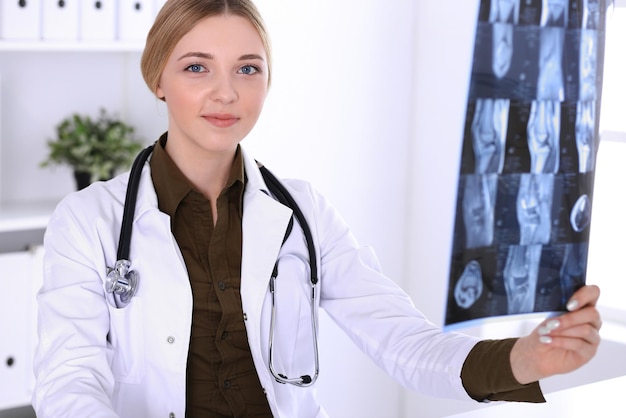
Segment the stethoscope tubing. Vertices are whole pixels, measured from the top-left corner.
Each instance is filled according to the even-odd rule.
[[[274,378],[279,382],[304,387],[314,384],[319,374],[319,357],[317,335],[317,328],[318,322],[316,305],[318,277],[316,252],[310,228],[301,210],[289,192],[271,172],[260,164],[259,169],[271,193],[275,195],[278,201],[291,209],[302,229],[306,241],[309,258],[311,290],[310,298],[312,335],[314,352],[314,375],[303,375],[297,378],[289,378],[275,370],[273,359],[273,348],[275,329],[276,306],[275,299],[275,288],[278,271],[278,260],[276,263],[269,283],[272,301],[270,324],[269,353],[269,369]],[[130,247],[137,196],[143,167],[154,148],[154,144],[143,149],[136,158],[131,167],[126,194],[117,253],[117,260],[114,267],[108,271],[105,288],[106,292],[111,294],[116,308],[123,308],[127,306],[137,291],[139,279],[137,272],[131,269],[130,254]],[[287,229],[285,241],[289,235],[293,226],[293,217]]]
[[[287,383],[302,387],[310,386],[314,384],[319,374],[319,357],[317,335],[317,328],[318,322],[316,304],[316,293],[318,280],[317,273],[317,264],[316,253],[312,235],[309,225],[301,210],[291,195],[282,184],[268,169],[263,166],[258,166],[271,192],[277,195],[277,199],[284,204],[291,208],[302,229],[307,245],[309,256],[311,291],[310,297],[311,321],[314,356],[314,375],[303,375],[297,378],[290,378],[276,371],[273,364],[273,357],[274,327],[276,314],[275,293],[276,280],[278,273],[278,262],[276,262],[270,281],[270,290],[272,303],[270,325],[269,358],[269,369],[274,378],[280,383]],[[292,228],[288,228],[288,234]]]
[[[152,144],[142,150],[135,159],[131,168],[129,177],[129,181],[126,192],[124,210],[121,227],[117,255],[117,260],[129,260],[130,246],[136,201],[142,169],[149,156],[152,152],[154,148],[154,144]]]

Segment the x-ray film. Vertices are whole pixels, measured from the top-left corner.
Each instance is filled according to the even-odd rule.
[[[564,311],[566,303],[573,292],[585,283],[596,155],[599,142],[599,112],[604,47],[606,0],[480,0],[461,158],[445,322],[446,327],[464,326],[479,320],[502,316]]]

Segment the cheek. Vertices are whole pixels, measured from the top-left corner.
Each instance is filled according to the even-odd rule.
[[[264,89],[249,95],[246,99],[246,106],[251,114],[255,114],[258,116],[262,111],[267,93],[267,89]]]
[[[170,88],[166,85],[161,89],[165,98],[166,102],[170,108],[175,110],[179,113],[184,113],[199,106],[201,106],[202,100],[198,98],[198,92],[196,91],[179,88]]]

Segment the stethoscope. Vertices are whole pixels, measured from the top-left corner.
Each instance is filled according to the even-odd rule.
[[[281,182],[263,165],[258,167],[270,192],[279,202],[291,209],[302,229],[306,242],[309,256],[311,291],[311,321],[314,355],[314,374],[291,378],[276,371],[273,360],[274,356],[273,347],[275,331],[276,307],[276,281],[278,274],[278,259],[275,263],[269,282],[272,303],[269,336],[269,368],[272,375],[279,383],[296,385],[302,387],[310,386],[316,381],[319,374],[319,357],[317,337],[317,324],[318,320],[316,307],[317,287],[318,283],[316,253],[310,228],[301,210],[291,195]],[[116,261],[114,267],[108,269],[105,284],[105,291],[112,295],[113,303],[115,308],[124,308],[130,303],[138,288],[139,282],[139,276],[137,272],[131,269],[131,264],[129,256],[133,221],[141,172],[141,170],[155,146],[151,145],[141,151],[132,164],[126,194]],[[287,240],[293,227],[293,216],[289,223],[283,242]]]

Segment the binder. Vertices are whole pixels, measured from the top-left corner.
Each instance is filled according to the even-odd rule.
[[[30,319],[36,306],[34,296],[30,291],[31,256],[28,252],[0,253],[0,268],[5,272],[15,272],[12,276],[18,276],[18,280],[3,280],[3,291],[10,292],[11,296],[0,304],[0,332],[3,337],[0,349],[0,357],[3,363],[0,369],[0,410],[8,409],[29,402],[29,374],[32,368],[30,338],[33,330]],[[20,318],[20,322],[9,321],[8,318]]]
[[[116,22],[117,24],[116,13],[117,1],[113,0],[80,0],[80,18],[79,39],[85,41],[112,41],[116,39]]]
[[[41,0],[0,0],[0,39],[13,40],[38,40],[41,36]]]
[[[79,0],[46,0],[43,2],[42,19],[42,36],[44,40],[77,40],[79,31]]]
[[[124,0],[118,2],[118,39],[122,41],[145,41],[147,34],[154,19],[154,13],[155,5],[154,0]]]

